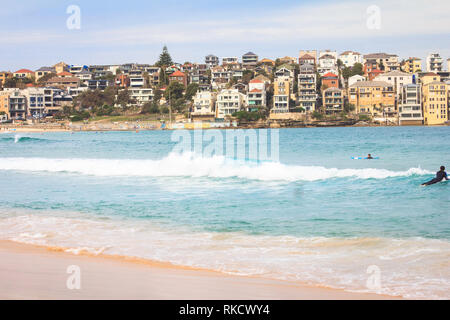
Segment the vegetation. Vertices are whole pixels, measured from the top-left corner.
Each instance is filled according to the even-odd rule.
[[[323,119],[324,115],[323,117],[323,114],[317,111],[315,111],[312,113],[312,117],[315,119],[319,120]]]
[[[364,75],[363,65],[360,63],[355,63],[353,67],[344,67],[342,70],[342,75],[346,80],[350,77],[354,76],[355,75]]]
[[[252,112],[244,111],[239,111],[234,113],[233,112],[233,117],[235,117],[240,121],[248,121],[246,122],[253,121],[257,121],[261,119],[265,119],[266,117],[265,113],[262,111],[256,111]]]
[[[163,49],[162,53],[161,53],[158,61],[156,64],[156,66],[161,67],[166,66],[164,67],[170,66],[174,63],[173,62],[170,54],[169,54],[167,46],[164,46]]]
[[[369,115],[361,114],[359,116],[359,120],[362,121],[370,121],[371,119]]]
[[[185,98],[187,100],[192,100],[194,96],[195,96],[197,92],[199,87],[197,83],[192,83],[188,85],[186,89]]]

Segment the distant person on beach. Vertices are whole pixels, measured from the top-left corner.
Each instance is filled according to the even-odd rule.
[[[440,182],[445,179],[445,180],[449,180],[446,172],[445,171],[445,167],[443,166],[441,166],[439,171],[436,173],[436,177],[433,179],[421,185],[426,186],[434,184]]]
[[[370,160],[371,159],[375,159],[370,155],[372,154],[367,154],[369,155],[365,158]]]

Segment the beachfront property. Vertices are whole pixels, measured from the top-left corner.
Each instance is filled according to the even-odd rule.
[[[431,53],[427,56],[426,61],[426,71],[429,72],[438,72],[443,71],[443,60],[439,53]]]
[[[271,111],[273,113],[285,113],[289,112],[290,99],[291,95],[291,78],[288,76],[282,76],[274,79],[274,88],[273,103],[273,107]]]
[[[216,99],[217,95],[215,92],[207,91],[200,91],[193,97],[192,115],[193,119],[198,120],[215,120],[215,111]]]
[[[355,105],[357,114],[364,114],[376,117],[381,117],[385,118],[394,116],[396,112],[395,105],[395,95],[394,86],[384,81],[359,81],[350,86],[348,90],[348,97],[349,103]]]
[[[448,121],[448,113],[449,109],[448,100],[448,84],[440,81],[440,77],[437,75],[430,74],[424,77],[422,87],[422,96],[423,110],[424,124],[429,125],[435,125],[442,124]],[[434,78],[435,80],[430,80]]]
[[[131,99],[134,103],[130,104],[133,105],[137,105],[141,106],[145,104],[146,103],[153,101],[154,93],[152,88],[130,88],[128,91]]]
[[[259,110],[267,105],[266,98],[266,87],[263,81],[256,79],[252,79],[249,83],[248,91],[246,99],[247,111],[257,111]]]
[[[324,111],[327,114],[333,114],[340,113],[344,111],[344,90],[340,89],[336,87],[331,87],[324,90],[323,89],[322,95],[322,99]]]
[[[236,89],[225,89],[220,92],[217,96],[216,105],[216,118],[220,119],[224,119],[231,116],[236,112],[240,111],[244,104],[245,99],[245,95],[241,93]]]
[[[299,107],[308,112],[312,112],[316,110],[317,102],[317,74],[316,76],[314,65],[310,64],[304,64],[299,67],[298,82],[298,97]]]
[[[402,87],[398,106],[399,110],[399,125],[423,125],[423,115],[421,101],[421,89],[420,85],[416,84],[407,84]]]
[[[379,69],[386,72],[397,70],[399,70],[400,66],[400,64],[398,60],[398,55],[393,54],[381,53],[370,53],[372,54],[367,54],[363,56],[363,63],[366,64],[367,62],[374,61],[376,62]]]
[[[384,81],[391,84],[394,88],[397,97],[403,92],[402,90],[403,86],[408,85],[413,83],[413,75],[405,72],[399,71],[389,71],[391,72],[382,73],[375,77],[374,81]]]

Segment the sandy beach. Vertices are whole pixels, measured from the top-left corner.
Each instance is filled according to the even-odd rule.
[[[310,287],[295,283],[257,278],[225,275],[217,272],[191,269],[156,263],[115,257],[76,255],[47,248],[26,245],[8,241],[0,241],[0,299],[161,299],[207,299],[266,299],[270,300],[287,299],[391,299],[391,297],[373,294],[362,294],[324,288]],[[81,289],[68,290],[66,283],[71,274],[67,274],[67,268],[72,265],[79,266],[81,273]]]

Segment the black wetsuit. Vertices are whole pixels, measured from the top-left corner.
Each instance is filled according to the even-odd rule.
[[[422,185],[431,185],[442,181],[443,179],[448,180],[448,177],[446,172],[441,170],[436,173],[436,178],[433,179],[428,182],[427,182]]]

